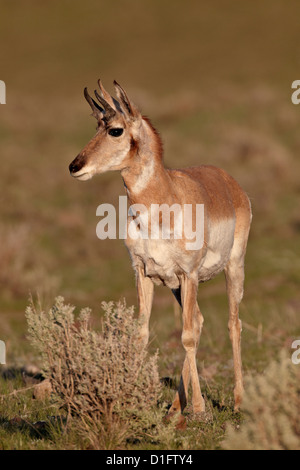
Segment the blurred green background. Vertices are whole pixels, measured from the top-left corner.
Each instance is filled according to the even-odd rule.
[[[101,175],[86,183],[77,182],[69,176],[68,165],[95,132],[95,123],[82,93],[86,85],[92,92],[100,76],[108,91],[113,91],[112,82],[115,78],[159,130],[164,141],[166,166],[177,167],[206,163],[223,167],[237,179],[250,196],[254,215],[246,262],[245,296],[241,306],[241,317],[244,323],[243,340],[244,366],[246,370],[260,370],[283,345],[288,348],[300,332],[299,310],[300,304],[300,227],[299,198],[300,108],[291,103],[291,83],[300,78],[299,29],[300,5],[298,1],[257,0],[231,1],[125,0],[116,2],[64,0],[40,1],[0,0],[0,77],[7,85],[7,105],[0,105],[0,151],[1,161],[0,184],[0,338],[7,342],[8,364],[22,364],[31,358],[32,353],[27,341],[24,311],[30,294],[39,296],[46,307],[58,293],[77,306],[93,307],[96,324],[99,318],[101,301],[126,298],[128,304],[136,304],[134,276],[128,254],[121,240],[99,241],[96,236],[96,208],[101,202],[118,204],[118,197],[124,193],[120,176],[116,173]],[[199,287],[199,303],[206,320],[198,356],[203,376],[211,382],[228,375],[231,387],[231,353],[227,330],[227,303],[224,278],[222,274],[216,279]],[[180,318],[175,310],[171,293],[165,288],[157,288],[151,323],[152,345],[161,349],[162,374],[173,375],[179,372],[183,355],[180,340]]]

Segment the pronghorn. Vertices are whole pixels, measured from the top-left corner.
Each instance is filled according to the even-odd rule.
[[[91,107],[98,124],[96,134],[69,166],[70,173],[75,178],[82,181],[89,180],[92,176],[111,170],[120,170],[130,205],[142,204],[148,208],[153,204],[191,204],[193,208],[198,204],[204,204],[204,243],[200,250],[186,250],[183,239],[125,239],[136,275],[137,292],[141,325],[141,339],[146,346],[149,336],[149,324],[155,283],[161,283],[170,288],[182,308],[183,325],[182,334],[182,343],[186,353],[179,387],[169,412],[173,413],[182,412],[187,403],[189,383],[191,380],[193,409],[195,413],[205,411],[205,404],[201,392],[196,362],[196,353],[204,320],[197,302],[198,283],[211,279],[224,269],[229,303],[229,319],[228,326],[233,352],[235,380],[234,394],[236,411],[242,400],[243,387],[241,353],[241,322],[239,318],[239,305],[243,296],[244,274],[244,259],[252,215],[248,197],[235,180],[223,170],[209,165],[180,169],[165,169],[163,162],[163,151],[160,136],[147,118],[142,115],[118,83],[114,82],[117,99],[113,98],[98,80],[100,93],[94,92],[99,104],[89,95],[85,87],[84,96]]]

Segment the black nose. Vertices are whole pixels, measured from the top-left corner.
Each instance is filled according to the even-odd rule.
[[[69,169],[70,173],[75,173],[79,171],[81,169],[82,165],[83,164],[77,163],[76,164],[75,160],[69,165]]]

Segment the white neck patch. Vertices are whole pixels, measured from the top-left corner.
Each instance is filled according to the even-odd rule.
[[[148,185],[153,176],[154,172],[155,163],[155,159],[153,156],[143,167],[141,173],[137,176],[136,180],[131,187],[130,190],[132,193],[137,194],[141,193]]]

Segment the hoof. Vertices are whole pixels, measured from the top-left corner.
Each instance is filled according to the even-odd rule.
[[[187,426],[186,419],[183,415],[180,415],[178,421],[176,425],[176,430],[180,430],[182,431],[186,430]]]
[[[193,410],[194,414],[206,413],[205,412],[205,403],[203,398],[198,402],[196,403],[198,404],[193,405]]]
[[[196,407],[193,408],[193,410],[194,414],[198,414],[205,413],[205,405],[202,406]]]
[[[235,397],[234,413],[235,412],[239,412],[241,407],[242,401],[242,396],[239,396]]]
[[[165,417],[163,421],[167,424],[168,423],[172,421],[174,422],[176,430],[181,430],[181,431],[185,430],[187,426],[186,422],[186,418],[179,412],[169,412]]]

